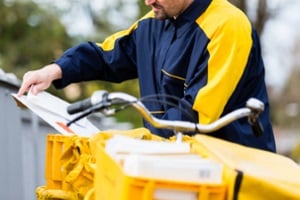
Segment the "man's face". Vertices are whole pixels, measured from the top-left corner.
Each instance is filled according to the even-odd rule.
[[[180,14],[191,4],[193,0],[145,0],[145,4],[148,6],[151,6],[153,11],[155,14],[155,18],[158,19],[163,20],[169,18],[177,17]]]

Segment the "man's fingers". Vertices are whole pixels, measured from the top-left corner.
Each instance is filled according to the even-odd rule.
[[[32,89],[32,95],[36,95],[40,92],[48,88],[51,84],[53,80],[58,79],[62,77],[62,72],[60,68],[57,64],[50,64],[38,70],[29,71],[24,74],[23,78],[23,82],[18,92],[18,96],[20,96],[27,92],[28,93],[30,89],[30,88],[33,84],[34,86]]]
[[[32,85],[29,85],[25,83],[23,83],[20,88],[17,94],[19,97],[23,95],[24,93],[28,92],[31,86]]]
[[[18,92],[18,96],[21,96],[27,92],[29,92],[30,89],[33,84],[35,84],[36,80],[35,81],[33,77],[35,77],[31,75],[31,72],[26,72],[28,73],[25,73],[23,77],[23,81],[20,88]]]

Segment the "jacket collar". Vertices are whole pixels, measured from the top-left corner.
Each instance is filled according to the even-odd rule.
[[[181,14],[175,19],[170,19],[166,20],[165,27],[166,28],[170,27],[172,25],[178,28],[185,25],[186,24],[194,22],[197,18],[199,18],[208,7],[213,0],[194,0],[190,6]]]
[[[198,17],[202,15],[203,13],[208,7],[212,1],[213,0],[194,0],[190,6],[180,15],[179,15],[175,21],[177,21],[177,23],[181,23],[181,21],[195,21]]]

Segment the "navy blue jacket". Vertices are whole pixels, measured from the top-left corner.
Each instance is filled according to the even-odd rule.
[[[194,0],[190,7],[175,19],[161,20],[155,19],[152,10],[128,29],[119,32],[105,39],[103,43],[95,43],[91,42],[83,43],[68,50],[55,62],[61,66],[63,74],[62,79],[54,81],[56,88],[61,88],[71,83],[92,80],[104,80],[114,82],[120,82],[130,79],[139,78],[140,91],[141,97],[156,94],[163,94],[156,100],[173,102],[177,107],[166,104],[147,102],[146,106],[156,117],[173,120],[187,120],[207,124],[234,110],[245,106],[247,100],[251,97],[256,97],[265,103],[265,110],[260,117],[265,133],[260,137],[255,137],[246,118],[234,122],[218,131],[210,134],[213,136],[252,147],[275,151],[274,137],[269,115],[269,102],[264,77],[264,66],[260,50],[259,38],[248,19],[242,12],[225,0]],[[145,121],[145,126],[154,133],[164,137],[171,137],[173,132],[166,130],[157,130]],[[178,97],[179,101],[171,100],[166,95],[172,95]]]

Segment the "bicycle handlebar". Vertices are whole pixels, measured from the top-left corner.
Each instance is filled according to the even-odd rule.
[[[75,103],[70,105],[67,110],[71,114],[83,111],[82,114],[67,124],[68,126],[80,119],[94,112],[100,112],[106,115],[111,115],[115,114],[115,109],[112,108],[113,105],[119,104],[130,105],[136,109],[142,116],[143,118],[156,128],[168,129],[173,130],[176,132],[188,132],[192,131],[200,133],[207,133],[215,131],[223,127],[236,120],[244,117],[248,117],[248,121],[252,128],[253,132],[257,137],[263,134],[263,129],[259,120],[259,116],[264,110],[264,104],[259,100],[254,98],[250,98],[246,103],[246,107],[238,109],[229,113],[215,121],[209,124],[201,124],[185,121],[175,121],[160,119],[153,116],[150,111],[146,108],[142,102],[135,97],[125,93],[117,92],[109,93],[105,91],[96,91],[91,97],[90,99],[86,99]],[[85,103],[81,110],[77,105],[81,105],[83,101],[86,102]],[[88,103],[90,107],[87,108],[87,101],[91,101]]]

